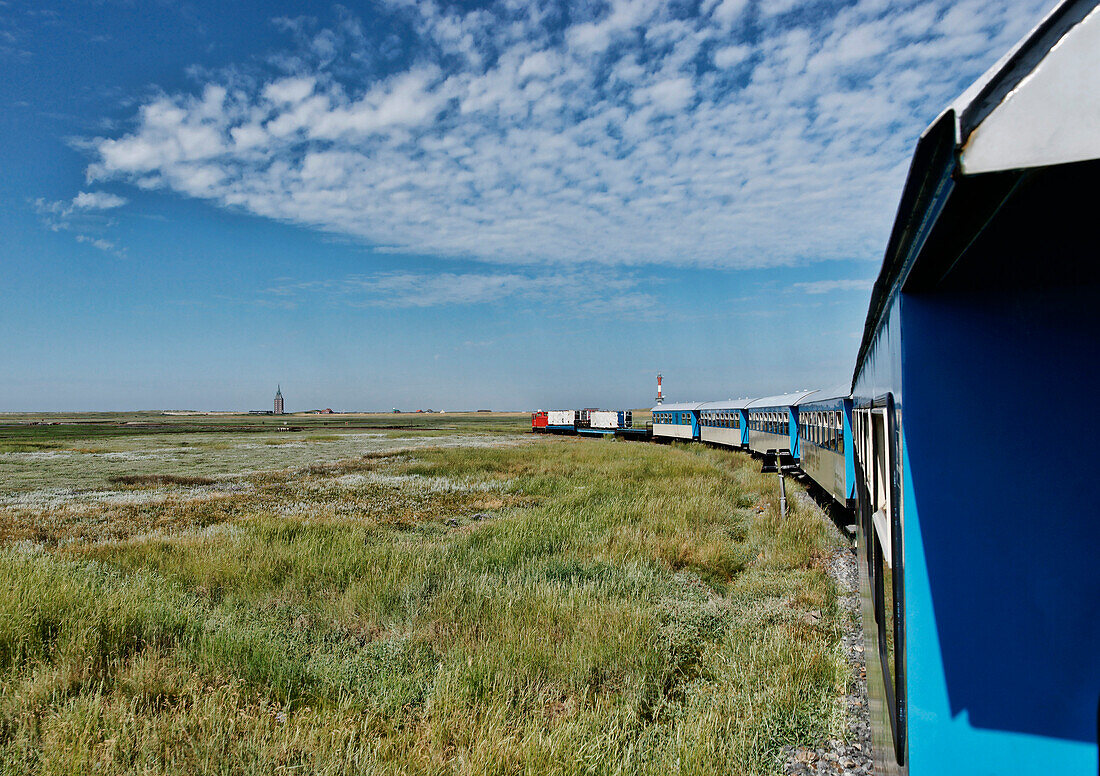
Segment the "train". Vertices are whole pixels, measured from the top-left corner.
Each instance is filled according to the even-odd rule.
[[[1100,253],[1094,219],[1100,180],[1100,11],[1095,0],[1065,0],[971,87],[943,110],[918,138],[870,303],[850,385],[767,397],[659,404],[648,432],[654,440],[718,444],[784,460],[851,514],[858,560],[875,773],[891,776],[1014,774],[1098,774],[1100,716],[1100,522],[1090,458],[1100,431],[1091,398],[1100,382],[1100,314]]]
[[[540,410],[531,414],[532,431],[536,433],[567,434],[575,434],[585,436],[619,436],[631,438],[649,435],[648,428],[634,428],[632,410],[603,410],[589,408],[581,410]]]

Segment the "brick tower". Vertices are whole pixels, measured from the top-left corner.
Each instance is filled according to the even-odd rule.
[[[274,415],[280,415],[284,414],[284,400],[281,391],[281,385],[277,387],[277,392],[274,399]]]

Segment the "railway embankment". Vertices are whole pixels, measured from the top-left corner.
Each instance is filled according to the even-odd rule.
[[[871,750],[871,729],[868,703],[863,633],[860,611],[859,573],[856,554],[847,546],[838,548],[828,560],[826,571],[836,586],[839,606],[843,613],[844,630],[841,639],[841,646],[850,669],[849,692],[842,698],[848,734],[847,739],[832,738],[815,747],[784,746],[785,763],[783,773],[789,776],[860,776],[873,773]],[[840,534],[834,522],[804,491],[797,491],[796,496],[804,510],[818,510],[823,521]]]

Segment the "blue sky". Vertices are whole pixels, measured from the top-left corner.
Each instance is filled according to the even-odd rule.
[[[276,383],[282,383],[289,410],[649,405],[661,370],[670,400],[715,399],[849,381],[867,303],[915,139],[940,110],[1039,20],[1051,0],[705,0],[701,2],[459,3],[0,1],[0,410],[243,409],[268,406]]]

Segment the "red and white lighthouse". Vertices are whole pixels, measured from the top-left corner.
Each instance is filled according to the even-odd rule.
[[[657,389],[656,404],[659,405],[663,404],[662,376],[660,372],[657,375]]]

